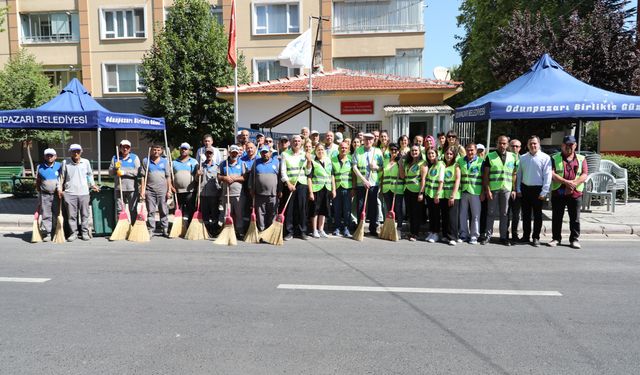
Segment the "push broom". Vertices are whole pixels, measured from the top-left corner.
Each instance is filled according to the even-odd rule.
[[[252,202],[252,209],[250,217],[250,223],[244,238],[244,242],[254,244],[259,242],[260,239],[256,223],[255,204],[255,194],[256,172],[255,163],[253,168],[253,188],[254,186],[253,192],[254,194]]]
[[[136,220],[129,233],[127,240],[134,242],[150,242],[150,236],[149,231],[146,224],[147,218],[147,214],[144,200],[142,200],[140,208]],[[142,188],[142,192],[146,194],[146,187],[148,175],[149,166],[150,162],[150,152],[151,148],[149,148],[146,167],[145,172],[145,177],[144,182]]]
[[[201,211],[200,210],[200,188],[202,179],[201,175],[198,180],[197,192],[196,203],[196,210],[193,215],[191,222],[185,234],[184,238],[188,240],[200,240],[209,239],[208,231],[204,223]]]
[[[174,195],[175,205],[174,217],[170,233],[169,234],[169,238],[177,238],[181,236],[183,231],[183,215],[179,204],[177,191]],[[170,165],[172,182],[173,181],[175,184],[175,180],[172,161],[170,152],[167,153]]]
[[[379,238],[392,241],[398,241],[396,226],[396,218],[394,209],[395,205],[396,194],[394,192],[391,209],[389,210],[387,214],[380,232]]]
[[[40,204],[39,204],[36,209],[32,226],[32,232],[31,243],[38,243],[43,241],[39,226],[40,208]]]
[[[118,179],[120,188],[120,200],[121,210],[118,216],[118,221],[110,237],[109,236],[109,241],[113,241],[126,240],[130,230],[131,230],[131,225],[129,215],[130,210],[128,204],[125,204],[123,196],[122,185],[122,180],[120,175],[118,175]],[[116,154],[117,162],[120,163],[119,155],[119,151],[116,145]],[[120,168],[118,165],[118,172]]]
[[[227,183],[227,205],[225,211],[225,223],[223,228],[214,243],[220,245],[226,245],[233,246],[237,245],[237,240],[235,232],[234,223],[233,219],[230,214],[231,208],[230,203],[230,199],[229,195],[230,191],[229,183]],[[227,177],[229,170],[228,160],[227,161]]]
[[[364,228],[366,213],[367,203],[369,190],[368,188],[366,189],[365,198],[363,204],[363,208],[360,215],[360,219],[355,231],[353,235],[353,239],[357,241],[362,241],[364,237]]]

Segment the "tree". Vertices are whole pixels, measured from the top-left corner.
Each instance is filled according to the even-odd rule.
[[[153,46],[143,60],[140,74],[146,86],[146,95],[148,103],[147,111],[149,115],[166,118],[168,136],[170,143],[175,144],[186,141],[196,145],[203,134],[210,133],[218,140],[233,138],[233,109],[231,104],[216,97],[216,88],[233,84],[233,69],[227,61],[227,48],[228,40],[223,28],[210,13],[210,4],[205,0],[176,0],[168,15],[164,29],[155,36]],[[242,55],[238,62],[239,83],[250,82]]]
[[[48,77],[43,74],[41,65],[36,61],[34,56],[29,54],[22,49],[18,54],[14,55],[0,72],[0,110],[6,110],[30,108],[38,107],[51,99],[57,94],[57,90],[53,88]],[[26,149],[32,173],[34,173],[34,167],[31,152],[33,141],[47,144],[56,143],[62,138],[61,131],[16,129],[5,129],[0,131],[0,148],[8,149],[18,142]]]

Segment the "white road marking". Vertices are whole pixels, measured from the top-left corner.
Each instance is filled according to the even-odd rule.
[[[0,282],[6,282],[27,283],[44,283],[51,280],[50,278],[27,278],[7,277],[0,277]]]
[[[562,296],[561,292],[555,291],[518,290],[473,289],[457,289],[435,288],[417,288],[395,287],[378,287],[356,286],[322,285],[283,284],[279,284],[277,289],[306,290],[342,291],[378,292],[412,293],[435,294],[464,294],[487,295],[531,296]]]

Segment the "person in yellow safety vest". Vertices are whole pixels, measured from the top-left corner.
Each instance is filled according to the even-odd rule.
[[[460,228],[460,238],[472,245],[478,244],[479,230],[479,222],[481,211],[482,179],[482,166],[483,160],[477,156],[476,143],[470,143],[466,145],[466,156],[457,160],[461,175],[460,186],[461,193],[459,226]],[[471,216],[469,221],[469,211]]]
[[[564,212],[566,207],[569,214],[569,218],[570,234],[569,239],[571,247],[577,249],[582,248],[579,242],[580,230],[580,221],[579,217],[581,201],[584,187],[584,183],[589,173],[585,157],[575,153],[576,145],[576,140],[574,136],[565,136],[561,147],[562,152],[552,155],[552,162],[553,166],[552,171],[552,240],[547,245],[551,247],[556,247],[560,243],[562,239],[561,235]]]
[[[380,176],[383,164],[383,156],[381,150],[373,146],[374,138],[374,134],[367,133],[363,135],[363,145],[357,148],[352,158],[352,168],[356,177],[357,185],[356,189],[358,201],[357,212],[361,212],[366,203],[366,217],[369,221],[369,235],[377,237],[378,221],[379,212],[377,202],[377,197],[379,190]],[[365,203],[365,195],[368,199]],[[367,190],[369,191],[367,196]]]
[[[425,239],[427,242],[432,243],[439,241],[439,235],[441,228],[441,216],[439,202],[442,195],[444,180],[444,163],[439,160],[437,149],[429,149],[426,153],[426,163],[425,168],[427,169],[424,187],[424,191],[429,219],[429,231]]]
[[[325,217],[329,215],[329,210],[330,200],[336,197],[336,188],[335,179],[332,173],[332,163],[330,159],[326,154],[325,146],[319,142],[315,148],[315,160],[312,161],[312,168],[311,173],[308,178],[309,198],[312,203],[311,214],[312,236],[315,238],[326,238],[328,237],[324,229],[325,221]]]
[[[399,152],[399,145],[392,143],[387,146],[389,157],[383,161],[383,167],[381,189],[386,208],[390,210],[393,205],[397,224],[397,228],[400,233],[403,224],[404,198],[404,180],[405,176],[402,159]],[[382,131],[380,139],[387,133]]]
[[[352,189],[354,176],[352,170],[351,156],[349,152],[350,145],[348,141],[342,141],[339,146],[339,153],[332,160],[332,172],[336,187],[336,195],[333,200],[334,216],[334,224],[335,228],[333,234],[335,236],[342,235],[347,238],[351,238],[352,236],[349,230],[351,222],[351,209],[352,205],[351,200],[354,195],[354,190]]]
[[[456,246],[458,238],[459,220],[460,184],[461,174],[459,166],[456,161],[459,155],[459,147],[452,146],[445,150],[444,165],[444,175],[442,191],[442,196],[439,202],[442,220],[442,232],[443,242],[447,242],[451,246]]]
[[[509,138],[501,134],[496,141],[496,150],[489,153],[485,159],[483,165],[483,193],[488,202],[488,213],[487,218],[486,231],[480,243],[484,245],[489,242],[493,231],[493,225],[496,217],[499,217],[499,223],[500,240],[503,245],[511,247],[511,243],[508,239],[508,207],[509,199],[515,197],[516,193],[516,174],[518,166],[517,159],[514,153],[507,151]]]
[[[404,192],[405,206],[407,211],[407,215],[409,219],[409,232],[406,238],[410,241],[416,241],[419,232],[420,226],[424,220],[423,216],[424,208],[424,196],[426,172],[425,162],[422,157],[419,144],[413,144],[402,163],[402,168],[404,171]]]
[[[312,163],[312,158],[310,154],[303,151],[302,146],[302,137],[295,134],[292,138],[292,148],[282,153],[281,172],[281,179],[286,185],[282,198],[285,202],[288,198],[289,194],[293,195],[287,208],[285,219],[285,227],[286,231],[285,240],[291,240],[295,234],[304,240],[307,240],[307,205],[308,197],[307,176],[311,173]]]

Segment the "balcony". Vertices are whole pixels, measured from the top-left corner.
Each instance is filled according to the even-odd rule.
[[[63,12],[65,13],[29,13],[20,15],[21,23],[21,44],[40,44],[63,43],[75,43],[79,42],[79,21],[77,13]]]
[[[332,29],[333,34],[356,34],[379,33],[392,33],[415,32],[424,32],[424,25],[422,22],[417,24],[409,24],[399,25],[395,24],[391,25],[356,25],[358,24],[339,26],[334,26]]]

